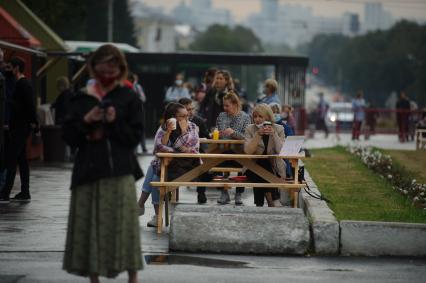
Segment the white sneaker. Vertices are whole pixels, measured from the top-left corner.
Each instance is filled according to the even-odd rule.
[[[148,221],[147,226],[148,227],[157,227],[157,215],[154,215],[150,221]],[[162,224],[162,219],[161,222]]]
[[[282,202],[281,204],[280,200],[276,199],[278,200],[274,200],[273,203],[274,207],[283,207]]]

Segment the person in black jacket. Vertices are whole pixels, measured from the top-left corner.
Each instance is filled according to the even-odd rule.
[[[73,93],[70,87],[70,83],[67,77],[59,77],[56,82],[56,85],[59,92],[58,96],[52,105],[51,108],[55,110],[55,124],[58,125],[62,125],[63,122],[66,116],[66,114],[70,106],[70,102],[73,95]]]
[[[178,102],[184,106],[188,112],[189,117],[189,121],[190,121],[197,125],[199,129],[199,138],[209,138],[209,132],[206,125],[205,121],[200,117],[194,114],[194,110],[193,101],[188,98],[181,98]],[[203,204],[207,202],[207,199],[205,193],[206,187],[197,187],[197,201],[199,204]],[[204,182],[210,182],[213,178],[207,173],[205,173],[200,176],[200,180]],[[200,152],[205,152],[205,150],[201,144],[200,148]]]
[[[123,53],[111,44],[106,44],[97,49],[88,62],[90,73],[95,80],[87,89],[87,93],[78,93],[71,101],[71,106],[63,124],[63,138],[71,146],[77,148],[71,183],[71,200],[63,268],[70,273],[90,277],[91,282],[99,282],[99,276],[116,277],[120,272],[127,271],[131,283],[137,282],[137,271],[143,268],[140,242],[138,212],[135,190],[135,181],[143,176],[134,152],[141,139],[143,119],[141,100],[131,89],[122,85],[123,80],[127,77],[127,63]]]
[[[218,70],[215,74],[211,89],[207,90],[206,96],[200,106],[200,112],[206,122],[208,131],[216,126],[216,122],[217,118],[222,111],[223,113],[223,98],[230,90],[234,90],[234,86],[232,77],[229,71],[225,70]]]
[[[12,96],[9,101],[8,106],[9,112],[8,135],[5,146],[6,151],[6,178],[4,187],[0,194],[0,202],[9,202],[10,193],[13,187],[16,174],[16,168],[19,162],[20,167],[21,187],[21,192],[14,196],[13,200],[20,201],[30,201],[31,198],[29,188],[29,167],[26,155],[26,142],[32,130],[38,130],[38,125],[35,107],[34,96],[32,86],[23,73],[25,68],[25,61],[18,57],[12,57],[9,63],[12,67],[12,71],[16,81],[14,90]]]

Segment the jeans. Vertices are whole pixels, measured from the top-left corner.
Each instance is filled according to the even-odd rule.
[[[151,164],[148,168],[142,187],[142,191],[147,193],[151,193],[152,204],[159,204],[160,196],[160,194],[158,188],[150,186],[150,182],[155,181],[159,181],[160,177],[154,173],[154,170]]]

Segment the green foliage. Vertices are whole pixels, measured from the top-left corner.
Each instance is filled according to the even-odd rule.
[[[75,0],[71,1],[59,0],[21,0],[26,5],[51,28],[60,36],[66,40],[107,41],[107,20],[108,0]],[[132,19],[128,7],[128,1],[124,0],[114,0],[113,5],[113,41],[118,42],[122,42],[135,45],[134,30]]]
[[[66,40],[85,40],[85,26],[84,26],[88,14],[86,2],[85,0],[62,1],[54,0],[21,0],[25,5],[59,35]]]
[[[318,66],[320,71],[319,76],[328,83],[340,86],[343,90],[353,92],[362,88],[368,100],[382,106],[385,100],[392,91],[406,91],[410,97],[418,101],[420,105],[426,106],[426,51],[426,26],[406,21],[401,21],[388,31],[380,31],[372,32],[362,36],[350,38],[339,35],[318,35],[306,46],[302,47],[310,58],[312,66]]]
[[[202,51],[225,52],[250,52],[257,53],[263,50],[261,42],[251,30],[241,26],[237,26],[232,29],[224,25],[215,24],[211,26],[204,32],[199,34],[189,48],[194,51]]]

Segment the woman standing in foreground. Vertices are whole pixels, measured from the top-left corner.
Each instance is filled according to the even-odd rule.
[[[71,200],[63,268],[73,274],[90,277],[90,282],[99,282],[99,276],[116,277],[120,272],[128,271],[130,283],[137,282],[137,270],[143,268],[140,241],[138,215],[135,191],[135,181],[143,176],[134,153],[135,148],[141,140],[143,115],[140,98],[128,88],[121,85],[121,81],[127,77],[127,64],[123,54],[115,46],[107,44],[100,47],[89,60],[88,67],[95,80],[93,85],[84,93],[77,94],[73,99],[63,127],[63,137],[69,145],[78,148],[71,180]]]

